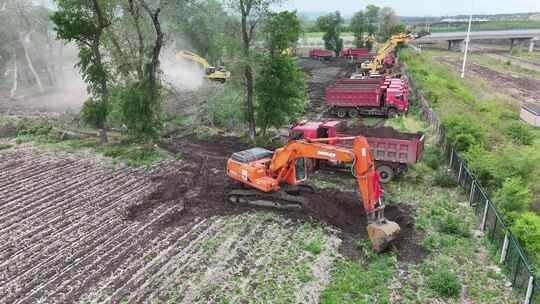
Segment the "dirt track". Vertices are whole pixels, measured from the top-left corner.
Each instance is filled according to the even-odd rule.
[[[475,75],[486,80],[495,88],[502,89],[511,96],[521,101],[538,102],[538,96],[540,96],[540,81],[537,80],[530,77],[514,75],[510,73],[501,73],[479,64],[469,63],[467,69]],[[461,69],[461,63],[454,59],[447,57],[436,57],[435,59],[441,62],[449,65],[457,69]]]

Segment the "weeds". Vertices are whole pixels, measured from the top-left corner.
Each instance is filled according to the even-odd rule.
[[[441,269],[428,276],[428,286],[433,290],[443,297],[450,298],[448,297],[454,298],[459,296],[461,288],[461,284],[458,277],[453,273],[447,270]]]

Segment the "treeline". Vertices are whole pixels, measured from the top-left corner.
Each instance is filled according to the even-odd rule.
[[[340,37],[341,33],[346,32],[352,32],[355,38],[355,46],[359,48],[365,47],[371,49],[376,41],[384,42],[394,34],[405,31],[406,27],[401,21],[393,9],[389,7],[380,7],[373,5],[367,5],[365,9],[356,12],[348,24],[345,23],[345,20],[338,11],[319,17],[315,23],[310,24],[304,21],[304,32],[324,32],[323,40],[325,41],[325,47],[338,53],[343,48],[343,41]]]
[[[131,141],[144,143],[146,148],[151,149],[159,138],[164,127],[167,114],[162,110],[171,89],[164,80],[161,57],[165,49],[188,49],[214,62],[227,64],[233,72],[233,80],[225,85],[224,91],[232,91],[243,97],[242,104],[233,103],[224,96],[217,97],[218,102],[205,102],[207,121],[214,123],[219,115],[222,122],[239,116],[246,127],[245,133],[254,141],[259,132],[265,136],[270,127],[278,127],[296,117],[303,109],[306,101],[303,75],[289,51],[299,38],[301,31],[300,21],[294,12],[275,13],[270,8],[280,1],[268,0],[238,0],[220,1],[212,0],[160,1],[138,0],[91,1],[55,0],[55,11],[49,12],[54,34],[64,42],[75,44],[78,50],[78,67],[92,96],[84,104],[81,115],[84,122],[100,130],[102,144],[108,141],[107,131],[113,122],[120,127]],[[228,107],[229,114],[216,112]]]

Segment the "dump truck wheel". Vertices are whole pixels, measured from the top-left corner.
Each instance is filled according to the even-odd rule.
[[[344,108],[340,108],[336,111],[336,115],[340,118],[345,118],[347,114],[347,112]]]
[[[377,167],[377,171],[379,174],[380,178],[380,182],[384,184],[389,182],[393,179],[394,175],[394,171],[390,166],[384,165],[380,165],[382,166]]]
[[[351,109],[349,109],[348,114],[350,118],[357,118],[359,114],[358,110],[353,108]]]

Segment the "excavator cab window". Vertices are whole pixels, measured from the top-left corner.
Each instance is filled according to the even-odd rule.
[[[304,181],[307,179],[306,172],[306,162],[304,158],[301,158],[296,161],[295,171],[296,175],[296,181],[299,182]]]
[[[326,128],[318,128],[317,131],[317,138],[328,138],[328,129]]]
[[[208,67],[206,70],[206,74],[208,75],[212,74],[216,72],[216,68],[214,67]]]
[[[292,132],[291,133],[291,140],[299,140],[304,138],[304,132],[302,131],[294,131]]]

